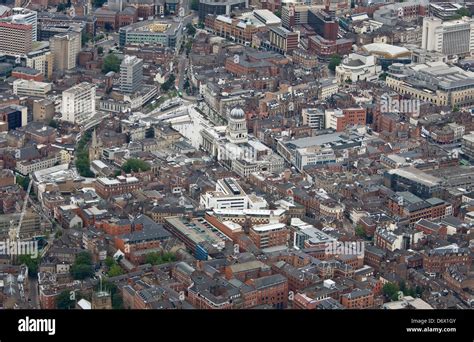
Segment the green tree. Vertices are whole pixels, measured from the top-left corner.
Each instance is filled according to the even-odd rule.
[[[391,296],[390,297],[391,301],[397,301],[399,300],[399,296],[398,292],[396,293],[395,293]]]
[[[355,234],[358,236],[362,238],[365,238],[366,236],[364,228],[360,225],[357,225],[355,229]]]
[[[89,152],[87,146],[87,145],[91,138],[91,131],[86,131],[77,145],[76,149],[75,164],[78,171],[81,176],[86,177],[94,177],[94,175],[90,168]]]
[[[186,54],[189,55],[190,51],[191,53],[192,45],[192,40],[188,40],[185,45],[186,46],[184,46],[186,50]]]
[[[341,63],[341,56],[337,55],[333,55],[330,60],[329,63],[328,68],[333,72],[335,72],[335,68]]]
[[[190,23],[189,22],[186,26],[187,32],[188,35],[193,36],[196,34],[196,30],[194,26]]]
[[[74,263],[71,267],[70,272],[74,279],[78,280],[82,280],[92,276],[94,274],[92,264],[92,258],[89,252],[82,252],[77,255]]]
[[[83,251],[85,252],[81,252],[76,256],[75,263],[78,264],[82,264],[91,265],[92,263],[92,258],[91,253]]]
[[[148,163],[142,160],[138,159],[128,159],[122,166],[123,171],[127,172],[125,173],[134,172],[147,171],[151,169]]]
[[[399,283],[399,290],[403,292],[405,296],[406,295],[408,294],[408,289],[406,285],[405,281],[401,280]]]
[[[393,300],[394,297],[398,298],[398,294],[399,288],[397,284],[393,283],[387,283],[383,286],[382,291],[382,292],[387,298],[391,298]]]
[[[32,258],[32,256],[31,255],[23,254],[24,255],[20,255],[18,260],[20,264],[25,264],[28,268],[28,274],[33,277],[36,277],[38,272],[39,258]]]
[[[161,86],[161,90],[165,92],[166,92],[173,88],[174,87],[174,83],[176,78],[175,78],[174,74],[171,74],[167,80]]]
[[[20,186],[26,191],[28,189],[29,181],[30,181],[29,177],[25,177],[18,175],[16,177],[16,183]]]
[[[48,124],[51,127],[57,129],[59,127],[59,123],[56,120],[52,119],[51,119]]]
[[[424,290],[423,289],[421,286],[416,286],[415,291],[417,297],[421,297],[423,293]]]
[[[199,9],[199,0],[191,0],[191,10],[198,11]]]
[[[148,254],[147,254],[145,259],[145,263],[148,263],[154,265],[158,265],[166,263],[175,261],[176,260],[176,256],[172,253],[171,252],[167,252],[162,254],[157,252],[152,252]]]
[[[114,264],[110,269],[108,273],[109,278],[110,277],[113,277],[118,276],[123,274],[123,270],[122,269],[118,264]]]
[[[73,309],[75,305],[75,301],[73,300],[71,300],[71,296],[69,291],[66,290],[62,292],[56,297],[56,305],[57,309]]]
[[[88,33],[84,30],[83,29],[81,42],[82,46],[85,46],[88,42],[92,40],[92,35]]]
[[[99,8],[97,7],[102,7],[105,2],[107,2],[107,0],[93,0],[92,2],[94,7]]]
[[[176,260],[176,256],[172,253],[170,252],[164,252],[162,256],[162,260],[165,262],[172,262]]]
[[[189,89],[190,87],[190,83],[188,79],[187,78],[183,85],[183,89]]]
[[[281,11],[282,10],[276,10],[274,14],[278,17],[281,18],[281,14],[282,16]]]
[[[379,75],[379,79],[385,81],[387,76],[387,73],[384,72]]]
[[[79,280],[83,280],[92,276],[93,274],[93,270],[91,265],[79,264],[73,264],[71,267],[71,274],[74,279]]]
[[[109,54],[104,58],[102,68],[102,72],[105,74],[111,71],[117,72],[120,70],[120,66],[121,62],[119,58],[115,54],[111,53],[112,54]]]
[[[104,260],[105,265],[110,268],[114,265],[116,264],[116,262],[114,258],[109,256]]]
[[[102,55],[104,52],[104,48],[101,46],[99,46],[97,52],[98,50],[98,54]]]
[[[471,17],[471,13],[470,12],[466,7],[463,7],[459,9],[456,12],[457,16],[459,16],[459,18],[466,16],[467,17]]]
[[[145,258],[145,263],[151,264],[153,265],[157,265],[162,263],[161,255],[159,253],[155,252],[150,252],[152,253],[148,253]]]

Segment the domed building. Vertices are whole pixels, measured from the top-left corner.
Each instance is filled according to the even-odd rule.
[[[279,172],[283,170],[285,164],[283,158],[275,153],[267,146],[253,136],[248,134],[245,113],[241,107],[235,107],[228,114],[228,122],[227,127],[210,125],[200,130],[200,134],[202,138],[201,148],[208,152],[222,164],[242,177],[248,177],[251,173],[263,171],[274,172]]]
[[[248,142],[248,133],[246,123],[245,113],[243,109],[239,107],[234,107],[231,111],[228,118],[228,124],[226,132],[226,136],[230,142],[237,144],[244,143]]]

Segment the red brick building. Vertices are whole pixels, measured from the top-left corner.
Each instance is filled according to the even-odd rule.
[[[133,224],[130,220],[126,219],[117,219],[113,218],[108,220],[102,220],[95,223],[96,228],[100,229],[110,235],[115,236],[125,234],[129,234],[135,231],[139,231],[143,230],[143,224]]]
[[[106,198],[132,192],[141,189],[143,183],[135,177],[123,176],[119,176],[114,179],[104,178],[105,177],[97,178],[95,183],[95,187],[96,191],[101,197]]]
[[[249,236],[258,248],[262,249],[270,247],[286,245],[289,237],[289,231],[284,223],[277,223],[273,224],[269,224],[253,226],[250,230]]]
[[[336,54],[341,55],[348,54],[352,49],[353,40],[346,39],[328,40],[318,35],[308,37],[308,50],[312,51],[322,58],[329,58]]]
[[[357,108],[349,108],[343,109],[344,120],[343,125],[344,123],[344,127],[351,126],[362,125],[362,126],[366,125],[366,120],[367,112],[366,108],[359,107]]]
[[[383,261],[384,262],[385,261],[386,253],[385,251],[376,247],[372,246],[367,246],[364,251],[364,264],[365,264],[372,267],[376,270],[380,270]]]
[[[232,241],[236,242],[239,236],[243,234],[244,234],[244,232],[240,224],[232,221],[228,220],[224,222],[218,218],[209,213],[205,213],[205,219],[216,228],[231,239]]]
[[[469,249],[465,248],[461,248],[452,246],[443,247],[422,252],[423,262],[423,267],[426,272],[433,273],[443,273],[451,266],[459,265],[457,266],[465,265],[470,266],[471,260]]]
[[[15,175],[13,171],[8,169],[2,169],[4,170],[0,170],[0,187],[3,187],[15,184]]]
[[[362,290],[358,289],[354,289],[352,292],[345,294],[341,295],[341,304],[348,309],[368,309],[374,307],[374,296],[373,292],[366,289]]]
[[[232,19],[224,16],[208,15],[205,19],[205,26],[217,35],[227,38],[233,37],[233,39],[239,43],[251,42],[254,35],[267,28],[263,25],[262,28],[252,25],[247,24],[242,26],[240,19]]]
[[[103,8],[98,8],[94,13],[95,18],[96,16],[96,26],[98,27],[105,28],[109,28],[113,30],[117,30],[117,12],[113,11]]]
[[[226,266],[224,271],[226,279],[230,279],[235,278],[243,282],[246,282],[251,279],[269,275],[271,274],[271,268],[265,264],[260,261],[256,260],[246,262],[242,263],[237,263],[232,265]]]
[[[145,19],[151,16],[154,16],[155,12],[154,7],[154,5],[142,4],[137,4],[137,14],[139,18],[145,18]]]
[[[309,286],[314,282],[319,279],[316,275],[308,272],[304,272],[289,264],[283,261],[279,261],[272,265],[272,270],[276,273],[283,275],[288,281],[288,287],[289,291],[295,292],[303,289]]]
[[[244,308],[249,308],[261,305],[270,305],[275,308],[280,309],[286,308],[288,304],[288,282],[286,278],[279,274],[268,276],[250,280],[248,284],[254,287],[255,291],[250,292],[243,294],[244,302]]]
[[[417,222],[416,223],[414,227],[415,229],[423,232],[424,234],[429,235],[434,235],[439,236],[443,238],[445,238],[447,234],[447,228],[445,225],[438,223],[433,222],[423,219],[422,219]]]
[[[45,290],[40,289],[39,297],[40,305],[41,309],[56,309],[56,297],[57,293],[55,291]]]
[[[12,70],[12,75],[10,76],[20,79],[31,80],[40,82],[44,80],[44,76],[42,72],[33,68],[27,67],[17,67]]]
[[[138,21],[138,12],[136,8],[132,7],[126,7],[125,9],[117,14],[117,21],[118,27],[128,26],[129,25],[134,23]]]
[[[452,205],[438,198],[430,198],[425,201],[410,193],[404,192],[402,193],[398,193],[394,196],[390,197],[388,201],[388,207],[392,214],[397,215],[408,220],[411,225],[422,219],[430,219],[441,218],[450,215],[452,212]],[[402,196],[402,201],[400,198]]]

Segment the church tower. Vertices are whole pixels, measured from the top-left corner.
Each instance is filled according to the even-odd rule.
[[[92,133],[91,142],[89,149],[89,160],[91,161],[100,159],[101,153],[101,144],[98,143],[97,136],[95,128]]]
[[[226,132],[226,135],[229,141],[236,144],[241,143],[246,143],[248,140],[248,134],[246,122],[245,113],[242,108],[236,107],[232,109],[228,118],[228,124]]]
[[[112,309],[112,305],[111,294],[110,292],[103,289],[102,286],[102,277],[100,277],[100,282],[99,291],[94,293],[93,292],[91,305],[92,309]]]

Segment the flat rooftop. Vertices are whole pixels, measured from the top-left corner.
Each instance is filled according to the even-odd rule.
[[[259,225],[255,225],[252,229],[257,232],[263,232],[279,230],[285,229],[286,225],[287,224],[281,223],[275,223],[271,224],[267,224]]]
[[[203,218],[198,218],[187,221],[179,217],[170,217],[165,219],[165,220],[183,235],[188,237],[190,239],[196,244],[207,242],[216,247],[219,245],[223,246],[228,238]]]
[[[213,213],[217,215],[241,216],[280,216],[284,214],[286,210],[282,209],[277,209],[273,210],[267,209],[245,209],[241,210],[233,209],[213,209]]]
[[[142,34],[147,34],[145,33],[154,34],[167,34],[173,32],[182,26],[179,22],[160,20],[145,20],[120,28],[120,31],[134,32],[138,32]]]
[[[427,186],[435,186],[441,184],[441,179],[424,172],[412,167],[402,168],[386,171],[390,174],[395,174],[405,178],[410,179]]]

